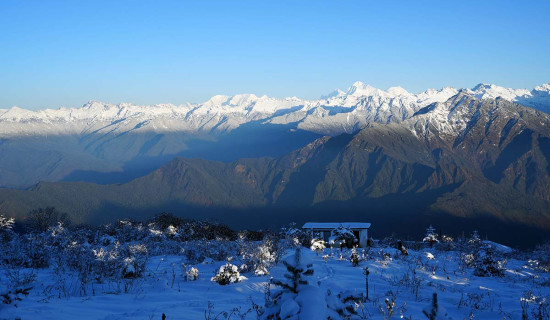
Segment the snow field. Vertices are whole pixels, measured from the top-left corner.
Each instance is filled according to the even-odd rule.
[[[310,279],[310,283],[318,283],[322,292],[329,290],[334,294],[345,291],[364,293],[365,285],[364,267],[369,267],[369,300],[359,306],[357,320],[363,316],[369,319],[426,319],[421,310],[431,305],[432,293],[437,292],[440,306],[447,311],[450,319],[522,319],[522,300],[531,320],[541,309],[548,311],[548,301],[541,303],[542,298],[550,298],[550,273],[535,269],[528,258],[508,257],[504,277],[474,277],[472,268],[466,267],[460,262],[458,251],[440,251],[430,248],[408,249],[409,255],[403,256],[395,249],[387,247],[371,248],[369,253],[358,250],[361,255],[369,258],[360,262],[358,267],[353,267],[349,260],[350,250],[326,249],[317,256],[314,251],[302,249],[304,257],[312,261],[315,272]],[[256,312],[251,310],[253,301],[260,306],[264,305],[265,290],[270,278],[283,279],[286,270],[281,262],[270,269],[268,276],[256,276],[252,273],[243,274],[249,279],[223,286],[211,281],[211,277],[227,262],[219,261],[205,264],[185,265],[199,269],[199,278],[195,281],[187,281],[183,265],[187,263],[184,256],[175,255],[153,256],[147,263],[143,278],[93,284],[93,291],[89,287],[86,296],[79,296],[78,282],[70,272],[64,275],[66,294],[60,293],[56,285],[55,271],[51,268],[38,270],[31,294],[17,303],[17,307],[3,304],[0,310],[0,319],[140,319],[160,319],[163,313],[170,319],[239,319],[256,319]],[[391,317],[386,299],[394,303]],[[239,265],[238,258],[230,263]],[[288,308],[295,306],[289,302]]]

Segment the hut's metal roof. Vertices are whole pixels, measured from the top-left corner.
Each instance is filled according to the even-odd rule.
[[[341,227],[352,229],[368,229],[371,225],[371,223],[359,222],[308,222],[303,225],[302,229],[323,229],[332,230]]]

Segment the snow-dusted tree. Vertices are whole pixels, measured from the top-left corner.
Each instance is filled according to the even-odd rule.
[[[66,226],[70,224],[70,221],[67,214],[60,212],[53,207],[48,207],[44,208],[40,208],[33,210],[29,212],[25,221],[28,228],[32,231],[38,233],[46,232],[49,228],[55,226],[60,222]]]
[[[308,280],[314,273],[313,264],[305,257],[302,254],[301,248],[297,248],[294,254],[288,256],[282,261],[287,270],[283,280],[275,279],[272,280],[272,284],[278,288],[272,291],[270,299],[266,300],[266,304],[260,319],[339,319],[350,315],[355,312],[353,305],[353,301],[357,301],[362,298],[347,292],[334,295],[329,291],[325,293],[314,281]]]
[[[496,258],[496,254],[493,248],[489,245],[482,245],[480,249],[474,254],[475,259],[473,262],[474,268],[474,275],[481,277],[496,276],[504,276],[504,268],[501,261]]]
[[[433,226],[431,224],[426,230],[426,234],[424,238],[423,237],[423,242],[430,244],[430,248],[434,244],[439,242],[437,233],[436,232],[435,228],[431,227]]]
[[[293,247],[302,246],[306,246],[311,242],[311,237],[309,233],[297,227],[295,223],[291,223],[286,227],[281,228],[280,234],[281,238],[285,240],[289,246]]]
[[[358,241],[351,229],[340,226],[332,231],[332,236],[330,237],[329,244],[339,246],[340,248],[344,247],[351,248],[357,245]]]
[[[433,295],[432,304],[428,307],[423,310],[423,314],[430,320],[445,320],[449,319],[446,310],[442,307],[439,304],[437,296],[437,293],[433,293]]]
[[[274,252],[274,244],[272,240],[267,237],[260,245],[256,247],[253,253],[254,273],[259,276],[265,275],[269,274],[268,268],[272,266],[276,259]]]
[[[238,253],[242,263],[241,270],[243,272],[253,271],[256,275],[260,276],[269,274],[268,270],[275,262],[277,258],[277,250],[279,249],[277,246],[277,242],[269,237],[265,237],[263,241],[259,243],[256,241],[247,241],[241,237],[236,241],[239,247],[239,251]]]
[[[314,285],[310,285],[307,277],[312,276],[314,272],[312,263],[302,256],[301,248],[299,246],[293,255],[288,256],[282,261],[288,272],[284,275],[286,279],[272,279],[272,284],[279,288],[272,292],[271,300],[267,301],[265,309],[260,319],[298,319],[298,313],[302,319],[326,319],[326,308],[325,295],[319,287]],[[307,313],[311,313],[309,318],[306,317]],[[301,305],[299,301],[308,303]]]
[[[225,265],[221,266],[216,275],[210,279],[211,281],[216,282],[221,285],[227,285],[233,283],[239,282],[248,278],[240,275],[238,267],[230,263],[230,259],[229,258]]]
[[[320,252],[324,250],[326,248],[325,241],[321,239],[312,239],[311,242],[311,250],[316,251],[317,256],[318,256]]]

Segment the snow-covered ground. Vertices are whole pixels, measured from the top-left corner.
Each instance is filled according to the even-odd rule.
[[[369,267],[369,300],[359,307],[358,316],[370,319],[390,319],[389,312],[385,299],[395,302],[391,319],[427,319],[422,313],[423,309],[430,306],[433,292],[438,293],[439,305],[447,311],[450,319],[522,319],[522,309],[528,309],[528,319],[539,319],[535,314],[540,311],[543,319],[548,319],[549,302],[541,300],[550,298],[550,273],[535,268],[535,263],[517,253],[511,256],[506,247],[498,246],[496,250],[506,262],[504,276],[478,277],[473,274],[474,270],[462,263],[460,251],[445,251],[419,246],[416,250],[408,249],[409,256],[404,256],[396,249],[381,245],[367,251],[358,250],[363,259],[356,268],[349,262],[350,250],[326,249],[318,255],[312,250],[302,250],[306,256],[312,260],[315,272],[309,283],[318,282],[323,291],[329,290],[333,293],[350,290],[359,293],[365,293],[364,267]],[[15,304],[0,305],[0,319],[161,319],[163,312],[167,319],[257,319],[256,311],[252,309],[252,301],[260,306],[264,305],[266,286],[271,278],[281,279],[286,271],[285,267],[280,263],[270,269],[270,276],[257,276],[248,272],[244,281],[223,286],[211,281],[211,277],[226,262],[220,261],[202,264],[188,265],[184,255],[154,256],[147,261],[144,277],[140,278],[93,284],[84,295],[79,288],[77,276],[66,272],[61,280],[53,268],[39,269],[30,294]],[[197,267],[200,273],[197,281],[186,281],[184,268]],[[240,265],[236,258],[232,263]],[[2,282],[7,279],[2,275]]]

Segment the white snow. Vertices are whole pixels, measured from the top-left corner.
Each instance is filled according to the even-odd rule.
[[[305,100],[294,97],[279,99],[251,94],[240,94],[232,96],[218,95],[201,104],[185,104],[177,106],[169,104],[161,104],[149,106],[138,106],[130,103],[112,104],[92,100],[80,108],[65,108],[31,111],[16,107],[8,109],[0,109],[0,137],[25,135],[98,134],[155,131],[153,132],[228,132],[246,123],[261,120],[265,123],[282,124],[298,123],[299,128],[323,134],[335,135],[344,132],[351,133],[373,122],[385,123],[402,121],[423,107],[435,102],[443,102],[459,92],[456,88],[446,87],[439,90],[430,89],[418,94],[413,94],[400,87],[392,87],[385,91],[361,82],[356,82],[345,91],[338,90],[318,100]],[[530,91],[526,89],[511,89],[489,84],[481,84],[465,91],[479,99],[499,97],[550,112],[550,84],[543,84]]]
[[[399,256],[398,252],[383,247],[372,249],[368,254],[371,258],[354,268],[348,260],[338,260],[339,250],[324,250],[329,257],[325,260],[309,250],[302,250],[303,256],[313,263],[315,270],[314,279],[320,282],[320,287],[308,286],[301,290],[295,302],[286,302],[282,307],[283,313],[293,314],[299,305],[302,311],[299,319],[320,319],[322,314],[326,313],[325,294],[328,288],[334,294],[345,291],[362,293],[365,289],[364,267],[369,267],[369,300],[363,306],[373,319],[383,318],[379,310],[386,307],[385,298],[395,302],[393,318],[425,319],[421,311],[430,306],[433,292],[437,292],[440,309],[446,310],[452,319],[466,319],[473,315],[475,319],[485,320],[500,319],[521,319],[522,312],[521,303],[522,299],[529,303],[530,310],[536,310],[536,301],[550,297],[550,287],[542,284],[550,282],[550,273],[534,270],[527,261],[508,257],[505,277],[475,277],[469,268],[460,267],[457,251],[438,251],[433,260],[426,259],[428,251],[409,249],[409,256]],[[213,305],[214,314],[239,308],[243,313],[252,306],[249,299],[263,306],[264,289],[269,277],[251,277],[238,283],[222,286],[210,281],[209,277],[200,277],[195,281],[186,281],[186,275],[178,271],[172,285],[172,271],[174,267],[186,262],[182,256],[159,256],[151,259],[147,265],[145,278],[126,282],[130,292],[124,293],[112,283],[95,284],[94,293],[80,297],[76,281],[69,296],[60,298],[52,289],[55,284],[54,269],[39,270],[37,280],[30,295],[17,303],[17,309],[11,305],[0,305],[0,318],[43,319],[159,319],[164,312],[168,319],[204,319],[209,300]],[[203,274],[211,274],[226,263],[220,261],[213,264],[195,266]],[[286,269],[280,264],[270,270],[273,277],[282,278]],[[382,252],[393,252],[394,259],[382,260]],[[250,312],[244,319],[256,319],[255,312]],[[67,278],[69,284],[75,279],[68,273]]]

